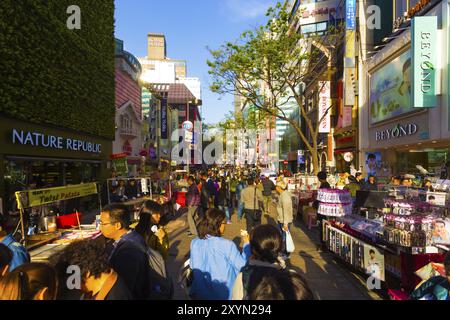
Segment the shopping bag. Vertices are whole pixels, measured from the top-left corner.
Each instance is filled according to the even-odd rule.
[[[285,231],[286,233],[286,251],[287,253],[291,253],[295,251],[295,247],[294,242],[292,238],[291,233],[289,231]]]

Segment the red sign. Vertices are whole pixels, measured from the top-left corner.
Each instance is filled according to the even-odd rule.
[[[132,148],[128,140],[124,143],[124,144],[122,148],[122,151],[128,155],[128,156],[131,155],[132,151]]]
[[[127,155],[126,153],[121,153],[119,154],[111,154],[110,157],[111,160],[114,159],[124,158],[128,156]]]

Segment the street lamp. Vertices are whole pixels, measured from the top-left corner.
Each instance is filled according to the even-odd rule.
[[[190,171],[191,153],[190,146],[192,142],[191,140],[188,144],[187,152],[187,163],[186,161],[187,167],[187,173],[189,176]],[[190,121],[189,114],[190,104],[194,102],[190,100],[187,103],[186,121]]]

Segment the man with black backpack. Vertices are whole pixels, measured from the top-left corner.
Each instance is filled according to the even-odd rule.
[[[102,211],[99,224],[101,232],[106,238],[115,240],[109,253],[109,261],[112,267],[124,281],[132,294],[135,300],[143,300],[170,299],[173,292],[167,285],[164,260],[160,254],[154,250],[147,248],[143,238],[136,238],[137,233],[133,232],[129,229],[130,221],[130,212],[127,206],[120,204],[107,205]]]

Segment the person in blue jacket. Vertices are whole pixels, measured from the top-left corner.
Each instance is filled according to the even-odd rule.
[[[8,235],[5,231],[0,231],[0,243],[3,244],[11,250],[13,256],[11,262],[9,266],[9,272],[13,271],[14,269],[23,264],[30,262],[30,257],[25,247],[19,243],[14,239],[12,235]]]
[[[193,280],[190,289],[190,294],[191,298],[201,300],[230,300],[232,296],[232,289],[237,276],[241,270],[246,264],[251,254],[249,246],[249,239],[247,234],[243,239],[245,243],[242,254],[233,241],[222,238],[225,229],[226,221],[226,216],[223,211],[216,209],[209,209],[200,224],[198,230],[198,237],[191,242],[190,251],[190,267],[193,273]]]
[[[450,300],[450,251],[445,255],[444,264],[446,275],[445,277],[441,276],[437,276],[433,277],[428,280],[415,290],[410,296],[410,300]]]

